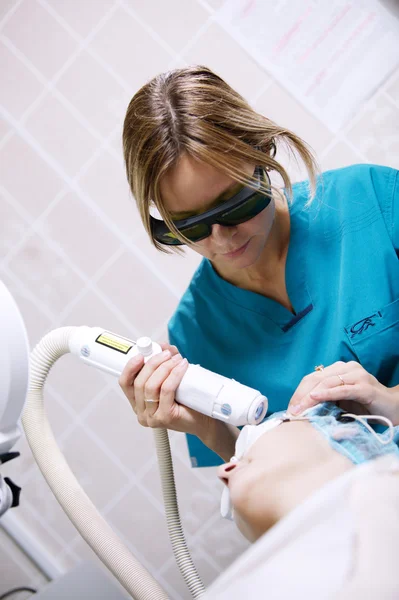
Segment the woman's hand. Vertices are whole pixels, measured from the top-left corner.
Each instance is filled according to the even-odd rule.
[[[154,428],[166,428],[177,431],[194,434],[201,438],[205,437],[213,419],[175,402],[175,393],[188,367],[188,362],[178,352],[177,348],[166,343],[161,344],[163,352],[154,356],[145,364],[141,355],[132,358],[125,367],[119,379],[119,384],[130,403],[141,425]]]
[[[345,410],[359,414],[376,414],[384,416],[390,419],[394,425],[399,423],[399,386],[395,388],[388,388],[380,383],[358,363],[354,361],[346,362],[338,361],[327,367],[316,370],[303,378],[291,399],[288,408],[289,412],[296,415],[311,407],[323,402],[330,401],[338,403]]]

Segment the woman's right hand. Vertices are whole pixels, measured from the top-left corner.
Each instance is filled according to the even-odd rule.
[[[144,364],[144,358],[140,355],[133,358],[127,363],[119,379],[119,384],[137,416],[139,422],[142,426],[154,428],[165,428],[186,433],[190,433],[202,438],[206,437],[208,431],[213,426],[211,417],[209,417],[175,402],[175,393],[188,367],[188,362],[178,352],[177,348],[166,343],[161,344],[163,352],[154,356]]]

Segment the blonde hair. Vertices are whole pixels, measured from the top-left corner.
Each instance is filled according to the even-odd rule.
[[[166,247],[153,238],[150,221],[150,209],[152,201],[168,227],[184,244],[188,241],[176,229],[160,195],[160,181],[167,171],[174,166],[183,152],[213,166],[240,183],[250,185],[256,184],[244,171],[243,164],[250,162],[269,171],[277,171],[281,176],[289,198],[292,194],[291,181],[285,169],[275,158],[277,145],[284,143],[290,152],[299,155],[307,169],[311,186],[310,201],[315,194],[317,166],[310,147],[300,138],[290,131],[281,127],[252,109],[246,101],[221,78],[206,67],[200,66],[190,66],[158,75],[141,88],[129,103],[123,127],[123,146],[128,181],[146,231],[157,249],[166,252],[172,247]]]

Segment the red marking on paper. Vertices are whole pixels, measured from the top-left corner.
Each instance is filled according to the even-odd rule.
[[[345,42],[333,55],[329,60],[329,64],[320,71],[315,77],[313,82],[306,92],[304,96],[309,96],[325,77],[328,72],[331,68],[342,55],[352,44],[369,24],[372,21],[377,17],[376,13],[370,13],[359,25],[353,32]]]
[[[252,11],[256,3],[256,0],[248,0],[248,1],[244,7],[241,14],[242,17],[247,17]]]
[[[309,15],[312,11],[312,7],[310,4],[307,9],[298,19],[294,24],[282,37],[278,42],[273,51],[274,56],[282,51],[286,47],[290,40],[293,36],[300,28],[303,22]]]
[[[321,42],[325,40],[329,33],[331,33],[333,30],[352,8],[351,5],[349,5],[343,9],[332,22],[327,28],[303,54],[299,57],[298,62],[302,62],[306,60],[310,54],[312,52],[319,46]]]

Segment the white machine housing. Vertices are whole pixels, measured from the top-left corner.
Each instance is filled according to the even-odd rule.
[[[0,455],[7,453],[14,445],[21,435],[21,431],[19,423],[22,411],[25,403],[29,379],[29,347],[28,338],[24,323],[18,308],[12,296],[2,281],[0,281],[0,329],[1,333],[0,352]]]

